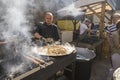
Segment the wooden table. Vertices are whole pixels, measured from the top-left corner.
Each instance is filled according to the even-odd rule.
[[[54,63],[50,65],[45,68],[38,71],[28,76],[21,80],[46,80],[53,76],[54,74],[55,76],[55,74],[58,70],[63,69],[67,66],[73,63],[74,61],[75,63],[76,57],[76,53],[72,53],[72,54],[64,56],[58,57],[54,57],[55,59]],[[74,73],[73,71],[72,77],[73,79],[71,80],[75,80],[74,77]],[[74,69],[76,68],[71,68]]]

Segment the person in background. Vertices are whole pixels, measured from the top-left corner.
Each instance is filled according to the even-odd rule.
[[[115,23],[115,22],[112,18],[112,22],[110,22],[105,26],[105,30],[109,35],[110,36],[113,34],[111,33],[117,30]]]
[[[112,62],[113,70],[118,69],[116,68],[120,67],[120,13],[115,13],[113,16],[113,23],[114,23],[116,27],[116,31],[115,29],[111,34],[111,56]]]
[[[88,19],[87,20],[86,18],[84,23],[87,25],[88,29],[88,35],[91,35],[92,33],[92,29],[94,28],[94,24]]]
[[[117,29],[115,24],[113,23],[111,24],[110,25],[105,27],[105,32],[106,32],[105,36],[107,39],[107,40],[111,46],[111,41],[110,41],[112,38],[112,32],[116,31]]]
[[[81,42],[91,44],[96,43],[94,42],[98,41],[98,37],[97,36],[95,37],[96,36],[91,36],[93,27],[94,27],[94,23],[93,25],[92,23],[89,19],[85,19],[83,22],[83,23],[80,24],[80,26],[79,30],[80,34],[78,40],[78,42]]]
[[[50,12],[46,12],[45,17],[45,21],[40,23],[38,27],[37,25],[37,29],[36,27],[34,35],[35,38],[40,39],[44,37],[46,40],[49,39],[47,40],[52,39],[55,41],[58,41],[59,39],[59,35],[58,28],[53,22],[53,14]]]
[[[88,29],[87,25],[82,22],[80,23],[79,32],[79,40],[80,40],[84,39],[87,35],[88,33]]]

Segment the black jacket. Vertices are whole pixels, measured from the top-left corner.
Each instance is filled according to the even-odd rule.
[[[48,25],[44,22],[45,23],[40,23],[35,30],[35,32],[39,33],[39,34],[45,38],[52,38],[56,41],[59,40],[59,35],[57,26],[55,24],[49,25]]]

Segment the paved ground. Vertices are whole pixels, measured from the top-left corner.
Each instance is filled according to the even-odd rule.
[[[111,69],[110,60],[102,58],[104,59],[101,59],[95,58],[95,60],[93,62],[92,67],[91,76],[90,80],[107,80],[109,72],[110,67]]]

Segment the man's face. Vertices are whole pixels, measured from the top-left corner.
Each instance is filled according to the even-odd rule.
[[[116,23],[120,18],[119,16],[113,16],[113,22]]]
[[[45,21],[48,25],[52,24],[53,20],[53,16],[49,15],[48,13],[46,16],[45,14]]]
[[[85,21],[85,24],[88,25],[91,23],[89,21]]]

